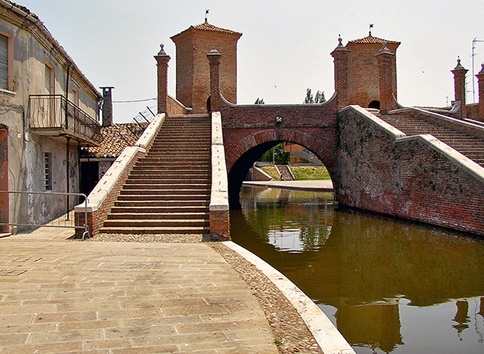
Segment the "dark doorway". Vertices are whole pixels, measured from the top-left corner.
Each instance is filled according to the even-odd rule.
[[[380,101],[376,100],[372,100],[368,106],[368,108],[380,109]]]
[[[206,102],[207,110],[209,114],[211,111],[211,97],[209,96]]]
[[[92,190],[95,186],[99,180],[99,163],[94,161],[94,162],[91,161],[87,162],[81,162],[81,193],[88,195]]]

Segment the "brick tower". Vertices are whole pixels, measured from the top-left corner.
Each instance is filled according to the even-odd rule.
[[[396,51],[401,42],[386,40],[372,36],[371,31],[367,37],[347,42],[347,46],[342,46],[341,39],[337,48],[331,53],[334,58],[335,66],[335,90],[339,93],[338,89],[343,89],[341,104],[338,97],[338,107],[355,104],[365,108],[380,108],[380,103],[382,99],[381,92],[387,97],[397,96],[396,59]],[[388,64],[383,72],[381,57],[381,49],[386,45],[385,55],[388,56]],[[385,73],[390,78],[380,79],[381,73]],[[382,83],[390,87],[380,87]]]
[[[214,47],[222,56],[220,63],[220,89],[222,94],[229,102],[236,103],[237,99],[237,43],[242,34],[234,31],[216,27],[206,21],[202,24],[193,26],[171,38],[176,46],[176,98],[187,107],[191,107],[194,113],[207,113],[210,109],[210,68],[207,55]]]

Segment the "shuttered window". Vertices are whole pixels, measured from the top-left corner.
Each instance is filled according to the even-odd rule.
[[[45,87],[47,95],[52,93],[52,70],[46,63],[45,68]]]
[[[44,191],[47,191],[52,190],[52,153],[44,153],[44,179],[43,183],[44,187]]]
[[[0,88],[3,89],[8,90],[8,39],[6,36],[0,35]]]

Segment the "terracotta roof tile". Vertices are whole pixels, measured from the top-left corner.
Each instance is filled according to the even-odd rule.
[[[368,36],[366,37],[350,41],[347,43],[364,44],[381,44],[385,43],[394,44],[399,44],[402,42],[387,40],[372,36]]]
[[[223,33],[230,34],[238,35],[240,36],[243,34],[238,32],[227,29],[220,28],[208,23],[203,23],[201,24],[193,26],[191,26],[187,29],[171,37],[172,39],[183,33],[192,29],[197,30],[207,31]]]
[[[126,123],[122,124],[116,124],[106,127],[101,127],[101,132],[103,139],[99,147],[94,147],[82,148],[82,157],[101,158],[117,158],[126,147],[134,145],[141,135],[143,131],[148,125],[148,123]]]

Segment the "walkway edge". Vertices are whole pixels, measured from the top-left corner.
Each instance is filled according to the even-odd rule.
[[[285,276],[253,253],[231,241],[226,241],[222,243],[236,252],[259,269],[264,275],[268,277],[290,302],[301,316],[321,348],[325,354],[355,354],[355,352],[341,334],[324,313],[313,301]]]

